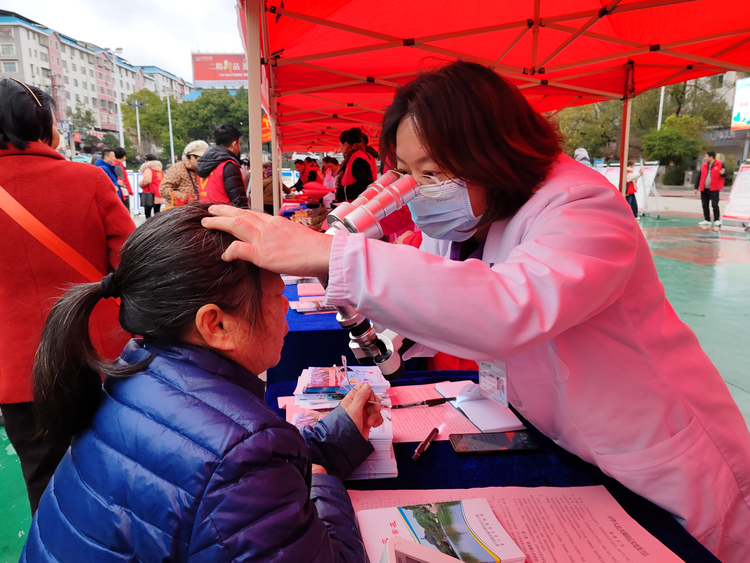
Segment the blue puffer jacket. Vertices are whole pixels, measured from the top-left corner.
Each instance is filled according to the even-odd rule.
[[[277,562],[361,562],[366,558],[349,499],[341,480],[373,450],[341,408],[322,420],[305,438],[263,403],[263,382],[237,364],[210,350],[189,346],[157,349],[138,341],[129,342],[119,360],[131,365],[155,353],[148,369],[128,378],[106,378],[103,399],[90,427],[75,438],[43,496],[20,561],[25,562],[177,562],[270,561]],[[311,474],[311,462],[325,466],[330,475]]]

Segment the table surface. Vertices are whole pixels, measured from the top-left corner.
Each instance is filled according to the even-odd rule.
[[[567,452],[524,421],[532,437],[540,447],[535,452],[493,455],[455,455],[448,441],[434,442],[417,464],[410,460],[416,443],[394,443],[399,473],[398,478],[346,482],[347,487],[356,490],[437,489],[471,488],[497,486],[514,486],[527,487],[550,486],[562,487],[604,485],[626,512],[650,533],[688,563],[719,562],[716,558],[686,531],[669,513],[629,490],[613,479],[605,475],[596,467]],[[393,382],[393,386],[435,383],[447,380],[477,380],[477,372],[447,372],[408,372],[403,379]],[[284,418],[285,412],[278,408],[277,397],[293,395],[295,382],[282,382],[269,385],[266,396],[266,403]]]

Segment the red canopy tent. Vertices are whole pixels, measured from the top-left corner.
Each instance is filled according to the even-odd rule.
[[[612,0],[606,3],[596,0],[485,2],[462,3],[444,0],[283,0],[238,0],[241,26],[248,51],[250,76],[261,76],[263,94],[259,100],[258,80],[249,83],[252,113],[262,101],[270,117],[276,150],[336,150],[340,131],[359,125],[376,140],[382,115],[398,86],[408,82],[419,72],[460,58],[488,65],[520,88],[538,112],[555,113],[567,107],[607,100],[623,100],[623,147],[626,154],[631,98],[647,90],[729,70],[750,71],[750,4],[745,0]]]

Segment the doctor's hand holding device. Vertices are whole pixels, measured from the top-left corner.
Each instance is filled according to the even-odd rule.
[[[363,195],[331,216],[333,236],[317,233],[287,220],[227,206],[213,206],[204,226],[228,231],[239,239],[226,249],[224,260],[244,259],[273,272],[326,279],[326,304],[336,306],[360,360],[377,362],[390,374],[400,347],[390,336],[377,333],[368,319],[415,343],[403,357],[446,353],[485,364],[504,376],[497,383],[519,413],[551,439],[677,517],[694,536],[726,563],[743,563],[750,548],[747,526],[750,516],[750,431],[721,377],[691,330],[679,320],[665,296],[648,245],[623,195],[601,175],[564,154],[558,126],[535,111],[516,87],[483,65],[460,61],[426,72],[398,90],[385,111],[379,141],[380,157],[399,172],[379,178]],[[376,241],[381,217],[406,204],[424,237],[420,249]]]

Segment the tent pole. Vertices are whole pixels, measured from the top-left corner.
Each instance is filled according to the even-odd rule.
[[[626,74],[626,79],[624,87],[623,110],[621,125],[620,156],[620,182],[619,187],[622,194],[625,195],[627,190],[627,165],[629,154],[629,143],[631,119],[632,102],[632,98],[635,89],[634,84],[634,62],[630,59],[625,66]]]
[[[262,138],[261,91],[260,14],[261,0],[247,0],[245,7],[246,29],[246,50],[248,66],[248,80],[252,82],[248,90],[249,157],[252,171],[250,181],[250,208],[255,211],[263,212],[263,178],[261,165],[262,161]]]
[[[661,88],[660,101],[658,117],[657,130],[661,129],[662,118],[663,114],[663,108],[664,102],[665,88],[663,85]]]

